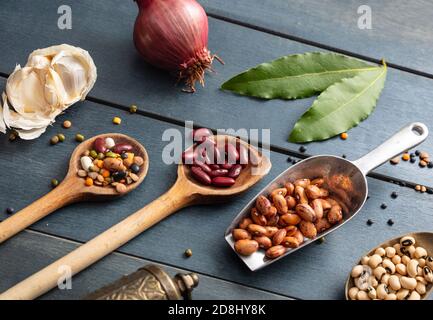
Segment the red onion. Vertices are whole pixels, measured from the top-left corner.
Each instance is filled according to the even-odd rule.
[[[177,73],[178,80],[184,80],[188,88],[186,92],[194,92],[196,80],[204,86],[204,74],[206,70],[212,70],[213,58],[223,63],[216,55],[212,55],[208,49],[208,18],[202,6],[194,0],[136,0],[139,8],[139,13],[136,20],[134,30],[134,42],[137,49],[147,62],[162,69]]]

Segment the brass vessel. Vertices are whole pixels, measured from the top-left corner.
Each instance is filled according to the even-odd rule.
[[[194,287],[198,285],[199,279],[197,274],[193,273],[186,274],[180,273],[171,278],[163,269],[155,265],[147,265],[133,273],[123,277],[115,282],[92,293],[85,298],[87,300],[174,300],[191,299],[191,293]]]

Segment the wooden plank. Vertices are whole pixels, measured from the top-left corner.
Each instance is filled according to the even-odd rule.
[[[0,247],[0,293],[24,278],[38,270],[52,261],[75,249],[81,244],[31,231],[26,231]],[[76,276],[72,280],[72,289],[68,290],[54,289],[40,298],[43,299],[66,299],[71,300],[82,299],[92,292],[115,281],[124,275],[129,274],[146,265],[153,264],[159,265],[169,274],[173,276],[178,273],[189,273],[189,271],[160,264],[150,261],[117,253],[113,253],[97,264]],[[199,274],[199,286],[194,289],[192,299],[197,300],[210,300],[214,299],[235,300],[260,300],[287,299],[287,297],[266,292]]]
[[[36,48],[58,43],[67,42],[88,49],[94,58],[98,68],[99,78],[91,94],[99,98],[124,105],[135,103],[143,110],[167,117],[192,120],[211,128],[272,128],[271,141],[274,145],[296,151],[300,146],[287,142],[287,138],[297,119],[307,110],[314,99],[294,101],[265,101],[237,96],[218,89],[221,83],[237,73],[257,64],[286,54],[318,50],[316,48],[216,20],[210,18],[210,48],[223,57],[226,63],[224,67],[216,65],[217,73],[207,77],[207,87],[192,96],[181,93],[179,88],[173,88],[174,80],[164,73],[145,64],[136,52],[131,41],[131,32],[137,9],[133,2],[104,1],[104,5],[96,1],[76,1],[72,6],[74,21],[72,30],[58,30],[57,25],[57,8],[63,1],[37,1],[31,10],[18,10],[25,5],[23,1],[5,1],[0,12],[0,35],[3,45],[0,54],[0,71],[11,72],[17,62],[24,63],[29,52]],[[433,101],[432,80],[390,69],[385,89],[375,111],[368,119],[349,132],[349,139],[343,142],[338,138],[308,145],[308,154],[334,153],[347,155],[349,159],[355,159],[364,154],[408,122],[422,120],[428,124],[433,122],[433,113],[426,111],[426,101]],[[386,165],[375,171],[380,173],[402,179],[433,186],[433,171],[421,170],[415,165],[404,164],[396,168]],[[433,140],[429,139],[423,146],[426,150],[433,150]],[[45,19],[35,19],[41,16]]]
[[[406,1],[402,0],[392,1],[381,0],[377,1],[370,0],[364,1],[354,0],[344,1],[334,0],[320,1],[316,0],[296,1],[258,1],[242,0],[238,1],[216,0],[199,0],[209,14],[232,19],[248,24],[314,42],[377,59],[385,58],[390,62],[406,67],[433,74],[433,63],[430,58],[431,46],[433,39],[433,23],[431,17],[433,13],[433,2],[426,0]],[[357,20],[362,16],[356,12],[361,5],[367,5],[371,8],[372,16],[372,29],[359,29]]]
[[[274,177],[288,167],[286,156],[272,152],[273,169],[265,179],[241,197],[221,205],[192,207],[185,209],[149,230],[122,248],[122,252],[216,277],[289,296],[310,299],[342,299],[345,278],[353,263],[368,249],[388,238],[410,231],[428,230],[433,228],[433,205],[430,195],[416,193],[412,190],[369,178],[371,197],[366,206],[353,220],[330,236],[324,245],[313,245],[261,271],[253,273],[246,268],[224,240],[224,231],[234,217],[254,195]],[[131,135],[144,144],[150,156],[150,169],[145,181],[137,190],[121,199],[99,203],[86,203],[76,204],[60,210],[35,225],[35,230],[82,242],[87,241],[163,193],[175,180],[176,168],[172,165],[165,165],[160,158],[164,144],[160,138],[165,129],[176,127],[137,115],[131,115],[88,102],[83,102],[67,111],[43,138],[31,142],[17,141],[11,144],[4,135],[0,137],[0,164],[3,180],[8,182],[0,186],[0,202],[3,207],[12,206],[18,210],[50,190],[50,179],[54,177],[60,178],[65,174],[67,160],[76,144],[71,137],[78,131],[89,137],[103,132],[116,131]],[[64,132],[68,139],[63,143],[51,147],[48,142],[49,137],[58,132]],[[115,114],[124,118],[121,126],[114,128],[110,121]],[[65,119],[73,119],[73,127],[68,130],[61,129],[60,124]],[[194,256],[186,260],[182,254],[186,248],[192,248]],[[396,190],[401,195],[395,200],[390,200],[390,193]],[[392,217],[396,223],[390,228],[385,222]],[[369,217],[376,223],[368,228],[365,223]],[[381,202],[388,202],[388,209],[380,210]],[[5,219],[6,215],[1,211],[0,218]]]

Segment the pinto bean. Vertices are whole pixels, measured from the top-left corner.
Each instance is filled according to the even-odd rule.
[[[297,214],[303,219],[309,222],[313,222],[316,220],[316,216],[315,212],[312,207],[307,204],[301,204],[303,203],[296,205],[296,214]]]

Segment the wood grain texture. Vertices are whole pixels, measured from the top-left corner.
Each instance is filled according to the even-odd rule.
[[[296,121],[310,106],[313,99],[293,101],[265,101],[243,97],[219,90],[221,84],[234,75],[260,63],[288,54],[318,50],[316,48],[210,18],[210,49],[222,56],[226,62],[226,66],[216,66],[217,73],[208,75],[206,88],[200,88],[195,95],[186,95],[174,86],[174,78],[146,64],[136,52],[132,42],[132,28],[137,11],[136,5],[131,1],[75,1],[72,6],[74,23],[72,30],[58,30],[57,25],[57,8],[63,1],[41,0],[35,3],[31,10],[19,10],[26,5],[21,1],[3,1],[0,16],[0,35],[3,45],[0,55],[0,72],[11,72],[17,62],[24,64],[28,54],[36,48],[64,42],[83,47],[91,53],[98,68],[98,80],[90,95],[127,106],[136,103],[140,109],[168,117],[192,120],[202,125],[214,128],[271,128],[271,144],[297,151],[299,146],[286,141]],[[385,87],[374,113],[357,127],[351,130],[347,142],[336,138],[323,142],[308,144],[308,154],[346,154],[349,159],[356,159],[409,122],[421,120],[428,124],[433,122],[433,113],[427,111],[426,102],[433,100],[432,80],[411,74],[390,69]],[[421,171],[417,166],[406,163],[396,168],[386,164],[375,171],[394,177],[433,186],[433,171]],[[428,139],[421,148],[433,151],[433,139]],[[41,16],[45,19],[34,19]]]
[[[431,17],[433,13],[433,5],[431,1],[425,0],[408,1],[400,0],[391,1],[383,0],[376,1],[372,0],[361,1],[357,0],[342,1],[336,0],[316,0],[294,1],[277,0],[271,1],[258,1],[242,0],[238,1],[216,0],[199,0],[208,13],[230,18],[250,24],[340,49],[371,57],[377,59],[384,58],[391,62],[402,66],[433,74],[433,63],[430,58],[431,44],[433,40],[433,23]],[[361,15],[356,12],[361,5],[369,5],[372,11],[372,29],[358,29],[358,20]]]
[[[1,265],[0,272],[0,291],[3,291],[26,276],[31,274],[51,261],[60,257],[66,252],[71,251],[77,247],[78,243],[34,232],[25,231],[0,248]],[[45,300],[62,299],[74,300],[83,298],[92,292],[115,281],[124,275],[129,274],[146,265],[155,263],[150,261],[113,252],[97,265],[90,268],[73,278],[71,290],[54,289],[40,298]],[[221,299],[231,300],[238,299],[244,300],[266,299],[287,299],[287,297],[266,292],[235,284],[204,275],[199,274],[200,280],[199,286],[195,288],[192,297],[196,300]],[[172,276],[179,272],[188,273],[188,271],[164,265],[157,264]]]
[[[273,166],[269,175],[244,195],[220,205],[208,206],[203,205],[187,208],[159,223],[120,249],[120,251],[186,269],[293,297],[312,299],[344,299],[344,285],[348,271],[364,252],[387,239],[408,232],[428,230],[433,228],[433,204],[431,196],[369,178],[370,197],[365,208],[350,222],[328,237],[324,245],[313,245],[256,273],[250,272],[224,240],[224,231],[235,216],[259,190],[288,166],[286,156],[272,152],[270,156]],[[163,131],[172,127],[164,123],[85,101],[69,109],[43,137],[34,141],[17,141],[10,143],[5,135],[0,136],[0,161],[3,179],[9,183],[0,185],[0,202],[3,207],[11,206],[18,210],[50,190],[50,180],[54,177],[60,179],[65,175],[67,161],[76,144],[73,137],[78,131],[88,137],[115,129],[136,139],[145,146],[150,158],[149,172],[144,182],[133,192],[119,199],[98,203],[79,203],[62,209],[34,225],[36,230],[83,242],[102,232],[159,196],[173,184],[176,176],[176,166],[163,164],[161,154],[165,144],[161,139]],[[48,145],[50,136],[62,131],[66,136],[66,141],[53,146]],[[114,128],[110,120],[115,115],[123,117],[122,125]],[[71,129],[62,129],[60,125],[64,119],[72,119],[73,125]],[[192,249],[194,256],[186,260],[182,254],[187,247]],[[34,268],[32,272],[53,261],[48,259]],[[390,197],[391,191],[397,191],[400,196],[393,201]],[[396,222],[392,228],[385,223],[390,217]],[[0,259],[0,271],[5,263],[10,263],[9,259]],[[368,218],[375,222],[370,228],[365,224]],[[379,209],[383,201],[389,205],[386,210]],[[17,273],[20,269],[20,261],[14,266]],[[0,218],[4,219],[6,215],[2,210]],[[29,276],[30,272],[18,276]]]

